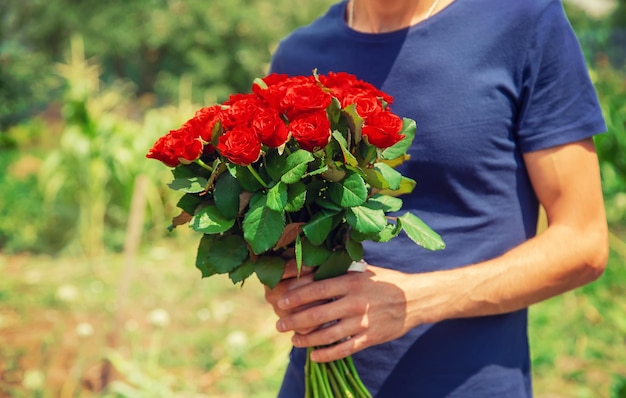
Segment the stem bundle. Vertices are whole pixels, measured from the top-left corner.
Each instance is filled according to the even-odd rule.
[[[350,356],[335,361],[324,363],[318,363],[310,360],[310,355],[314,348],[307,348],[307,359],[305,367],[305,398],[371,398],[372,396],[362,382]]]

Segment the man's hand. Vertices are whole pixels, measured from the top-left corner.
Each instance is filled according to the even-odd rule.
[[[288,310],[283,309],[278,306],[278,302],[281,297],[288,292],[294,289],[304,286],[313,282],[313,271],[316,269],[312,267],[302,266],[299,274],[298,272],[295,260],[291,259],[286,262],[285,269],[280,282],[272,290],[265,286],[265,298],[267,302],[271,304],[275,312],[279,318],[289,315],[290,312],[297,312],[316,304],[309,304],[300,308],[296,308]],[[311,330],[303,329],[299,331],[303,334]]]
[[[293,342],[295,347],[328,346],[316,350],[312,355],[312,361],[327,362],[345,357],[372,345],[379,344],[399,337],[408,331],[406,320],[406,302],[404,292],[398,287],[407,276],[399,272],[369,265],[365,272],[351,272],[335,278],[313,282],[309,275],[300,278],[307,280],[295,281],[287,279],[277,287],[280,291],[268,291],[266,296],[270,302],[274,303],[278,316],[277,329],[282,332],[294,331]]]

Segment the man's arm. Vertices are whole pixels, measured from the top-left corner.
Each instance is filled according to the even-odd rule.
[[[350,355],[367,347],[395,339],[417,325],[455,318],[489,315],[515,311],[593,281],[602,274],[608,257],[608,234],[604,210],[597,157],[591,138],[586,140],[525,154],[524,158],[533,187],[547,214],[548,226],[544,232],[497,258],[457,269],[420,274],[407,274],[372,266],[364,273],[352,273],[328,280],[305,284],[283,293],[276,305],[283,311],[276,328],[281,331],[308,331],[333,320],[341,320],[336,325],[304,334],[294,333],[293,342],[296,346],[319,346],[350,338],[330,347],[316,350],[311,359],[318,361],[329,361]],[[308,304],[330,299],[336,300],[295,313],[290,311]]]

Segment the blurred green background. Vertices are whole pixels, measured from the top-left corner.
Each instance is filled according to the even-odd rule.
[[[183,227],[171,234],[166,231],[178,197],[166,188],[171,173],[159,163],[143,157],[156,138],[188,119],[198,107],[224,100],[231,92],[247,92],[253,79],[266,73],[270,57],[280,37],[322,13],[332,1],[276,0],[269,2],[246,0],[212,1],[190,0],[77,1],[5,0],[0,3],[0,397],[274,397],[287,361],[288,338],[274,331],[275,316],[264,302],[261,285],[250,279],[242,289],[217,276],[203,281],[193,265],[197,236]],[[626,398],[626,152],[626,1],[574,0],[564,5],[585,51],[590,71],[599,95],[610,132],[597,137],[611,238],[611,259],[606,273],[598,282],[531,308],[531,334],[536,396],[542,398]]]

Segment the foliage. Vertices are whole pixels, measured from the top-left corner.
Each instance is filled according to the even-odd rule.
[[[0,7],[0,132],[55,100],[61,82],[54,78],[54,63],[60,61],[71,37],[76,35],[84,37],[87,58],[97,57],[102,67],[102,76],[107,85],[119,80],[133,83],[133,90],[140,95],[156,93],[162,103],[174,102],[178,93],[178,82],[181,76],[188,76],[194,85],[193,96],[197,102],[212,102],[225,99],[229,92],[243,91],[253,78],[266,73],[271,50],[280,38],[296,27],[309,21],[324,10],[331,1],[279,0],[271,3],[247,0],[213,1],[195,0],[175,1],[145,0],[96,2],[92,1],[57,0],[53,2],[40,0],[3,0]]]
[[[274,288],[283,273],[284,261],[280,256],[285,250],[293,250],[298,265],[320,266],[316,275],[321,279],[344,273],[352,261],[361,261],[363,240],[389,241],[403,231],[416,243],[429,250],[443,249],[444,245],[439,236],[412,213],[392,217],[386,214],[400,210],[403,202],[395,196],[412,192],[415,183],[390,167],[402,164],[415,133],[415,121],[399,118],[385,107],[393,100],[372,86],[344,73],[339,74],[289,77],[274,75],[256,81],[251,94],[235,94],[226,104],[202,108],[180,128],[160,137],[146,156],[160,160],[173,169],[174,179],[168,187],[185,193],[178,205],[184,213],[174,220],[174,226],[189,222],[191,228],[203,234],[196,263],[204,278],[216,274],[228,274],[235,284],[255,273],[264,284]]]
[[[0,207],[0,214],[6,215],[0,223],[0,238],[7,250],[57,251],[70,243],[74,249],[93,254],[100,253],[105,248],[120,248],[135,180],[142,173],[148,175],[153,183],[149,185],[147,193],[149,208],[153,210],[147,226],[153,226],[153,237],[165,222],[163,216],[168,196],[160,187],[166,174],[149,162],[137,161],[155,135],[151,131],[165,128],[178,121],[178,114],[186,109],[184,104],[180,109],[166,107],[146,112],[142,122],[134,121],[132,112],[140,112],[129,101],[127,86],[117,84],[100,90],[99,67],[85,60],[80,39],[76,37],[68,63],[57,66],[67,83],[61,119],[36,119],[24,128],[13,128],[10,135],[17,148],[13,150],[5,149],[3,153],[15,155],[3,157],[4,162],[21,160],[17,153],[31,154],[24,159],[34,159],[34,174],[38,174],[37,180],[31,174],[26,181],[11,174],[3,176],[6,180],[5,200]],[[10,169],[16,169],[17,165],[6,165]]]
[[[263,286],[251,280],[244,293],[219,279],[201,281],[195,278],[195,269],[184,266],[193,260],[193,250],[180,249],[186,238],[181,232],[180,239],[155,242],[134,263],[131,296],[122,314],[117,345],[111,346],[106,334],[114,327],[114,304],[124,260],[121,254],[108,254],[93,261],[82,257],[57,259],[46,257],[6,256],[0,253],[0,346],[0,396],[17,398],[79,396],[86,398],[175,397],[274,397],[283,374],[290,345],[287,337],[276,333],[271,312],[263,298]],[[108,388],[101,390],[100,373],[104,359],[112,360],[116,375]],[[156,311],[169,314],[171,322],[156,321]]]
[[[626,103],[626,69],[622,71],[617,70],[605,62],[592,71],[607,125],[608,133],[597,136],[595,140],[600,161],[604,194],[606,199],[607,215],[610,222],[616,223],[626,220],[626,155]]]
[[[595,137],[596,146],[601,167],[603,188],[608,220],[612,223],[620,223],[626,221],[626,158],[624,154],[626,150],[626,45],[626,27],[624,20],[626,1],[620,0],[611,17],[604,19],[593,19],[571,3],[564,3],[569,18],[582,45],[599,98],[603,113],[607,124],[608,132]]]
[[[404,231],[413,241],[428,250],[439,250],[445,247],[442,239],[414,214],[407,212],[397,217],[387,214],[401,210],[402,201],[395,196],[411,193],[416,182],[403,176],[392,167],[404,162],[415,134],[415,121],[398,117],[386,107],[393,99],[371,85],[345,73],[318,75],[308,76],[271,75],[263,79],[256,79],[251,94],[235,94],[224,104],[202,108],[178,130],[172,130],[157,141],[147,154],[173,168],[174,180],[168,186],[185,193],[178,205],[184,212],[173,221],[174,226],[189,222],[191,228],[203,234],[198,249],[196,264],[204,277],[226,273],[234,283],[243,282],[254,273],[265,286],[275,288],[284,273],[285,255],[295,258],[298,269],[304,264],[317,267],[315,279],[325,279],[346,273],[351,263],[362,259],[364,240],[389,241]],[[372,397],[360,380],[351,357],[325,363],[316,363],[307,358],[305,372],[306,397],[349,396]]]
[[[626,347],[623,342],[626,331],[626,305],[614,297],[623,297],[626,292],[626,288],[622,282],[626,276],[626,234],[624,230],[616,229],[610,235],[611,252],[608,265],[604,274],[600,279],[581,288],[532,306],[529,313],[530,344],[532,353],[534,388],[538,396],[578,397],[583,398],[622,398],[617,392],[626,375]]]
[[[131,389],[145,397],[152,396],[147,392],[162,387],[172,392],[171,397],[275,397],[283,375],[291,345],[289,336],[275,333],[275,318],[263,297],[263,286],[252,279],[243,290],[229,284],[226,278],[218,277],[199,280],[195,268],[186,266],[194,260],[195,250],[184,243],[194,238],[191,230],[181,229],[176,238],[153,242],[149,250],[142,251],[134,264],[128,307],[123,313],[119,344],[112,352],[104,337],[110,328],[118,280],[124,260],[120,254],[109,254],[91,261],[81,257],[53,259],[45,256],[8,256],[0,253],[0,345],[0,396],[23,398],[38,396],[44,398],[61,397],[60,390],[70,384],[76,388],[74,396],[89,398],[131,397]],[[624,398],[616,393],[626,377],[626,347],[623,341],[626,330],[626,305],[617,298],[625,296],[626,252],[613,241],[610,261],[604,276],[584,288],[533,306],[530,310],[529,321],[535,397]],[[114,355],[119,372],[129,368],[128,378],[116,379],[115,390],[97,392],[98,363]],[[150,319],[150,314],[157,307],[170,313],[171,322],[158,328]],[[79,334],[77,326],[83,322],[93,326],[93,335]],[[622,241],[626,238],[624,231],[613,230]]]

